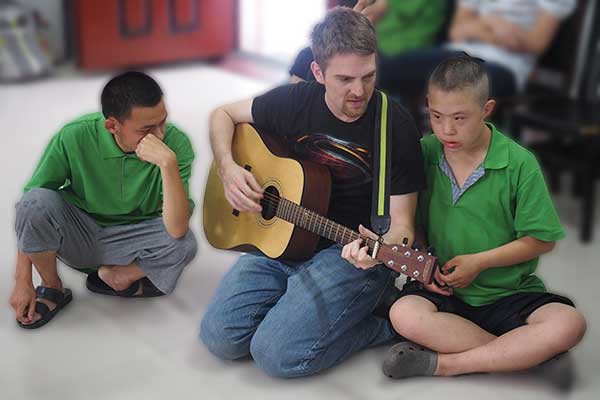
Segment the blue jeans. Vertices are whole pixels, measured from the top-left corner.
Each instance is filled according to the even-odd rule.
[[[397,337],[388,320],[372,314],[387,287],[394,284],[394,273],[381,265],[365,271],[356,268],[341,258],[341,246],[335,245],[319,252],[306,262],[288,262],[270,259],[257,253],[243,255],[224,277],[201,323],[200,338],[212,353],[221,358],[231,360],[251,356],[260,367],[270,375],[278,377],[295,377],[315,374],[344,360],[361,349],[386,343]]]

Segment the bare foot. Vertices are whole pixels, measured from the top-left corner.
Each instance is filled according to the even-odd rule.
[[[140,277],[138,273],[129,266],[101,266],[98,271],[98,275],[102,281],[103,281],[109,286],[116,291],[122,291],[131,286],[134,282],[139,280],[143,275]],[[135,294],[137,295],[141,294],[142,288],[141,282],[138,289]]]

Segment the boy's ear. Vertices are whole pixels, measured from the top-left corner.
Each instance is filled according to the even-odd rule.
[[[496,105],[496,101],[492,99],[491,99],[487,101],[484,106],[484,119],[486,119],[491,115],[494,110]]]
[[[312,61],[310,67],[312,72],[315,77],[316,81],[322,84],[324,84],[324,72],[319,65],[314,61]]]

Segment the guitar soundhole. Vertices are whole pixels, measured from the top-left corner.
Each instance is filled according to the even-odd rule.
[[[280,199],[278,189],[274,186],[270,186],[265,189],[263,199],[261,200],[262,212],[261,211],[262,216],[265,220],[269,220],[276,216],[277,208]]]

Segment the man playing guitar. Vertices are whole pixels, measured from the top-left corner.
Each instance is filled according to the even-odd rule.
[[[251,355],[258,365],[271,376],[294,377],[314,374],[339,363],[364,348],[390,342],[397,337],[388,320],[372,315],[386,289],[394,286],[395,272],[380,265],[370,257],[359,239],[342,247],[325,240],[321,241],[315,254],[306,261],[273,260],[259,253],[244,254],[224,277],[202,321],[200,337],[209,350],[220,358],[233,360]],[[312,49],[316,57],[311,67],[318,81],[279,87],[255,98],[221,106],[212,113],[210,121],[211,146],[226,198],[234,209],[243,212],[260,213],[263,190],[251,172],[236,164],[231,149],[235,125],[247,122],[285,141],[295,157],[327,166],[332,176],[332,188],[327,217],[352,229],[359,227],[360,235],[374,237],[368,229],[371,209],[374,128],[377,120],[375,88],[377,43],[372,25],[365,16],[350,9],[334,8],[315,28],[312,35]],[[390,197],[391,228],[384,238],[387,243],[402,243],[405,237],[411,245],[414,235],[414,217],[418,192],[426,187],[419,140],[420,136],[408,112],[392,101],[388,115],[391,119],[390,146],[392,154]]]

